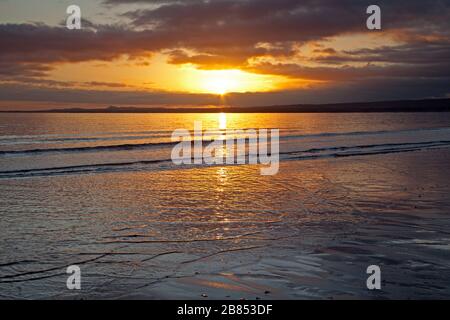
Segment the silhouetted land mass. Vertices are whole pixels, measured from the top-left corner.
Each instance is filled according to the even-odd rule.
[[[355,112],[359,113],[382,112],[450,112],[450,99],[426,99],[422,100],[408,100],[390,101],[368,102],[346,103],[324,104],[307,104],[285,105],[260,106],[252,107],[219,107],[215,108],[195,107],[172,108],[164,107],[122,107],[112,106],[102,109],[75,108],[63,109],[57,109],[34,111],[0,111],[3,112],[41,113],[214,113],[218,112],[237,113],[346,113]]]

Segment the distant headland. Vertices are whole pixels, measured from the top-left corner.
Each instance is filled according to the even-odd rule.
[[[221,112],[234,113],[355,113],[392,112],[450,112],[450,98],[445,98],[441,99],[405,100],[388,101],[368,102],[341,103],[325,104],[306,104],[284,105],[261,106],[249,107],[213,107],[209,108],[203,107],[126,107],[112,106],[105,108],[77,108],[19,111],[10,110],[0,112],[29,113],[217,113]]]

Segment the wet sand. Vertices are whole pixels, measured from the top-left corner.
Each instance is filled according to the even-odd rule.
[[[8,207],[0,223],[2,250],[0,265],[0,295],[2,299],[24,298],[55,299],[344,299],[409,299],[450,298],[450,228],[450,175],[447,169],[450,158],[449,149],[433,150],[310,161],[282,161],[278,175],[271,177],[260,176],[258,166],[236,166],[120,173],[3,180],[0,187],[2,207]],[[67,291],[65,267],[72,264],[78,264],[82,271],[82,291]],[[382,291],[369,291],[366,287],[366,267],[372,264],[380,265],[382,274]]]

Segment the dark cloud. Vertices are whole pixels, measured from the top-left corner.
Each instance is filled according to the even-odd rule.
[[[93,60],[111,60],[123,55],[139,56],[166,49],[179,50],[172,54],[172,62],[177,63],[191,63],[208,68],[209,64],[224,66],[228,60],[230,66],[245,65],[248,59],[264,55],[276,57],[281,54],[294,55],[293,45],[322,40],[333,36],[358,32],[368,32],[365,25],[367,1],[295,0],[227,0],[203,1],[140,1],[108,0],[107,4],[132,3],[160,3],[156,8],[132,11],[125,14],[137,30],[126,26],[96,25],[87,21],[83,30],[74,31],[63,28],[29,24],[15,25],[10,24],[0,25],[0,38],[2,42],[0,61],[7,61],[13,63],[24,63],[37,62],[43,63],[88,61]],[[383,11],[383,27],[386,32],[397,32],[399,36],[405,32],[416,34],[420,32],[430,35],[447,35],[450,17],[449,1],[410,1],[406,4],[402,1],[380,1]],[[263,48],[259,44],[277,44],[282,50]],[[188,49],[196,54],[181,53],[180,49]],[[334,62],[330,58],[326,58],[327,62]],[[358,59],[365,59],[360,54]]]
[[[27,62],[19,63],[13,62],[6,59],[0,59],[0,79],[5,78],[10,78],[18,76],[36,77],[40,77],[45,75],[51,68],[49,66],[43,65],[39,63],[31,63]]]
[[[79,89],[71,88],[58,88],[40,87],[31,85],[17,84],[3,84],[0,88],[0,100],[7,101],[20,101],[27,100],[37,102],[45,102],[50,101],[64,104],[71,103],[75,104],[78,103],[107,104],[132,105],[170,105],[174,104],[181,105],[192,105],[196,104],[203,105],[211,105],[219,103],[220,99],[217,95],[205,94],[196,94],[165,92],[152,92],[140,90],[124,91]]]
[[[309,41],[317,41],[339,35],[355,33],[368,33],[365,24],[366,15],[365,10],[369,4],[367,1],[295,0],[243,0],[239,1],[223,0],[214,1],[160,1],[166,3],[153,9],[145,9],[129,12],[125,15],[135,27],[152,29],[155,33],[172,40],[173,45],[190,49],[198,53],[193,55],[177,55],[172,61],[176,63],[192,63],[207,69],[209,64],[222,66],[229,59],[231,67],[238,63],[245,64],[249,59],[262,55],[272,55],[256,50],[259,43],[303,44]],[[448,40],[450,13],[450,1],[437,1],[429,2],[412,0],[414,1],[378,1],[382,9],[383,31],[387,34],[393,34],[405,41],[415,42],[424,37],[443,37]],[[131,1],[114,0],[109,2],[119,3]]]
[[[135,55],[145,54],[148,48],[140,43],[147,38],[142,32],[135,32],[119,26],[105,26],[95,30],[90,29],[74,30],[69,30],[64,27],[54,27],[38,24],[4,24],[0,26],[0,37],[2,44],[2,49],[0,52],[0,59],[12,62],[37,62],[42,63],[65,62],[76,62],[94,60],[110,60],[124,54]]]
[[[388,46],[372,49],[363,49],[344,51],[343,52],[329,51],[322,50],[317,53],[327,53],[325,55],[314,58],[313,60],[332,64],[338,64],[356,62],[377,62],[403,64],[427,64],[432,65],[441,64],[445,64],[449,61],[450,53],[450,39],[447,41],[443,41],[419,43],[411,43],[403,45],[393,46]]]
[[[343,67],[306,67],[295,64],[281,64],[263,63],[247,70],[265,74],[275,74],[287,76],[293,79],[300,79],[314,81],[322,81],[330,83],[348,82],[352,82],[356,83],[363,80],[382,80],[387,82],[395,80],[420,78],[424,81],[428,79],[435,79],[442,82],[448,87],[450,87],[449,77],[450,73],[450,62],[444,65],[422,66],[412,68],[407,66],[396,65],[392,66],[377,66],[369,65],[361,67],[341,66]]]

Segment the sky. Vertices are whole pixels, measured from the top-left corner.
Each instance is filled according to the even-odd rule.
[[[140,106],[216,106],[220,105],[247,106],[393,100],[450,97],[450,0],[419,1],[303,0],[74,0],[0,0],[0,110],[24,110],[73,107]],[[381,30],[370,30],[366,28],[367,6],[377,4],[381,9]],[[71,4],[81,7],[82,23],[80,31],[66,28],[67,9]]]

